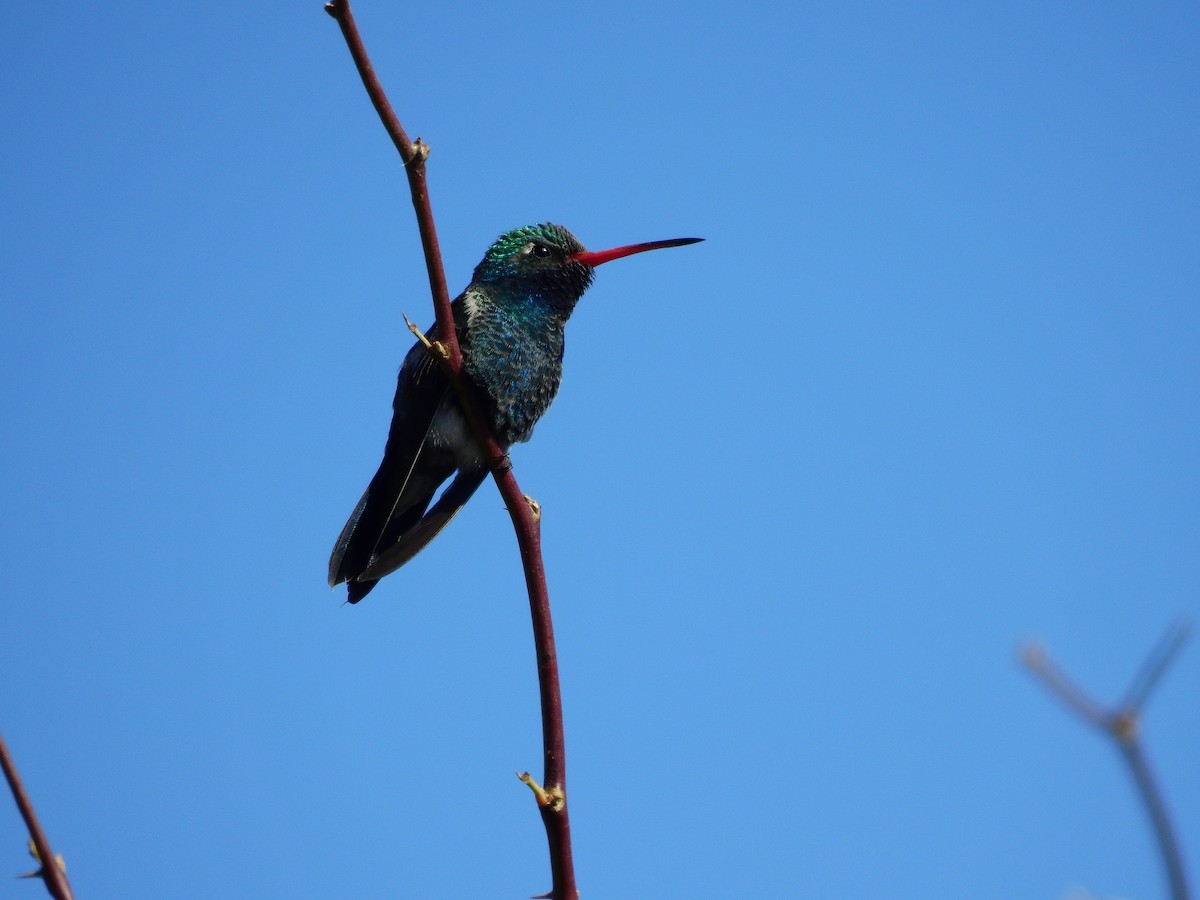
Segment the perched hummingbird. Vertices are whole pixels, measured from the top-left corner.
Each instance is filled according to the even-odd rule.
[[[597,252],[587,251],[569,230],[555,224],[538,224],[505,233],[493,244],[475,269],[469,286],[451,305],[465,373],[476,390],[499,445],[506,451],[513,443],[526,441],[557,393],[561,380],[565,325],[576,304],[593,280],[595,266],[636,253],[698,242],[699,238],[683,238],[630,245]],[[476,440],[440,364],[419,342],[407,354],[399,370],[392,420],[382,463],[339,536],[329,560],[329,586],[347,582],[349,603],[359,602],[381,578],[407,563],[439,533],[484,481],[488,471]],[[439,486],[454,474],[454,480],[430,508]]]

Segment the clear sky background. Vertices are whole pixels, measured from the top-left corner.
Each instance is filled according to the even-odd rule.
[[[1034,636],[1102,700],[1115,700],[1171,620],[1200,615],[1200,16],[1196,3],[407,4],[359,0],[355,10],[378,70],[407,128],[431,144],[430,186],[453,292],[500,231],[546,219],[567,225],[590,247],[697,234],[707,242],[606,265],[572,319],[560,398],[514,461],[521,486],[540,501],[566,702],[570,804],[583,897],[1160,898],[1165,887],[1144,814],[1114,750],[1066,714],[1016,663],[1016,647]],[[550,888],[542,823],[513,770],[542,770],[535,671],[523,578],[508,518],[490,483],[430,549],[352,608],[324,584],[329,549],[380,458],[398,363],[410,344],[400,314],[431,323],[425,273],[402,172],[332,21],[317,1],[245,4],[21,4],[0,24],[0,497],[0,563],[8,582],[0,633],[0,725],[80,898],[523,898]],[[1200,874],[1200,645],[1192,641],[1152,700],[1144,733],[1198,879]],[[16,810],[0,800],[0,895],[39,897],[39,885],[4,879],[30,867]]]

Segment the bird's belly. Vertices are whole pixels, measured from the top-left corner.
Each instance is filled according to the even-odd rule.
[[[452,455],[458,467],[465,470],[481,467],[483,463],[478,441],[456,401],[448,396],[442,403],[434,417],[428,440],[432,448]]]
[[[535,425],[551,404],[561,379],[561,362],[546,349],[536,345],[528,347],[503,344],[487,353],[476,353],[471,357],[467,372],[476,383],[486,385],[487,407],[494,432],[505,450],[514,443],[530,440]]]

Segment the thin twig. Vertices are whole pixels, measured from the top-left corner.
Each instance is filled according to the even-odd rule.
[[[390,103],[372,65],[360,35],[349,3],[342,0],[325,3],[325,9],[338,23],[368,95],[385,129],[402,158],[409,182],[410,191],[425,254],[433,301],[441,338],[456,365],[460,363],[461,357],[453,327],[450,300],[425,179],[425,163],[430,149],[420,141],[411,142]]]
[[[1047,651],[1039,645],[1031,643],[1022,649],[1021,658],[1022,662],[1035,676],[1039,677],[1048,688],[1085,721],[1094,727],[1105,730],[1107,726],[1108,714],[1076,685],[1071,680],[1050,657]]]
[[[39,874],[45,884],[48,891],[55,900],[72,900],[72,892],[65,874],[60,867],[47,838],[41,826],[4,741],[0,736],[0,763],[19,810],[24,820],[39,859],[40,867]]]
[[[1154,689],[1186,639],[1190,629],[1185,622],[1177,622],[1172,625],[1143,665],[1127,692],[1125,701],[1116,708],[1106,709],[1090,697],[1057,666],[1042,647],[1035,644],[1026,645],[1021,654],[1022,662],[1048,689],[1086,722],[1110,738],[1115,744],[1130,771],[1150,820],[1159,846],[1172,900],[1188,900],[1190,894],[1182,856],[1161,789],[1148,762],[1140,735],[1140,714]]]
[[[426,144],[410,142],[377,77],[364,46],[348,2],[335,0],[324,5],[327,12],[337,20],[368,94],[403,161],[422,240],[436,316],[438,337],[446,353],[437,355],[457,393],[457,397],[479,441],[511,517],[520,548],[529,597],[538,670],[543,728],[544,764],[544,792],[555,799],[555,803],[538,804],[549,842],[553,890],[544,896],[559,900],[576,900],[578,893],[575,883],[566,797],[565,744],[558,668],[550,606],[541,551],[540,520],[518,486],[509,460],[492,433],[473,388],[465,376],[425,178]]]
[[[1185,620],[1178,620],[1170,626],[1135,678],[1122,704],[1122,708],[1141,711],[1159,680],[1189,636],[1191,628],[1190,623]]]

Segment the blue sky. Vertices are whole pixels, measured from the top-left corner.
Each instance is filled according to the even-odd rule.
[[[1200,614],[1200,12],[1190,3],[811,4],[407,5],[361,1],[354,7],[378,70],[407,128],[433,146],[429,179],[453,292],[499,232],[535,221],[563,222],[591,248],[695,234],[707,243],[605,265],[569,325],[564,388],[531,443],[513,452],[518,480],[540,503],[563,675],[575,860],[584,897],[1163,897],[1163,881],[1143,814],[1115,752],[1065,714],[1016,664],[1016,647],[1034,636],[1099,697],[1115,700],[1169,621]],[[550,887],[541,822],[513,770],[540,770],[540,733],[527,603],[509,519],[490,484],[426,552],[352,608],[324,585],[329,549],[383,450],[395,371],[410,342],[400,314],[431,322],[423,264],[402,173],[332,22],[316,3],[25,6],[1,29],[0,392],[0,563],[9,576],[0,668],[0,725],[80,897],[524,897]],[[1200,646],[1186,648],[1151,703],[1144,735],[1200,878]],[[29,868],[14,810],[0,815],[0,878]]]

